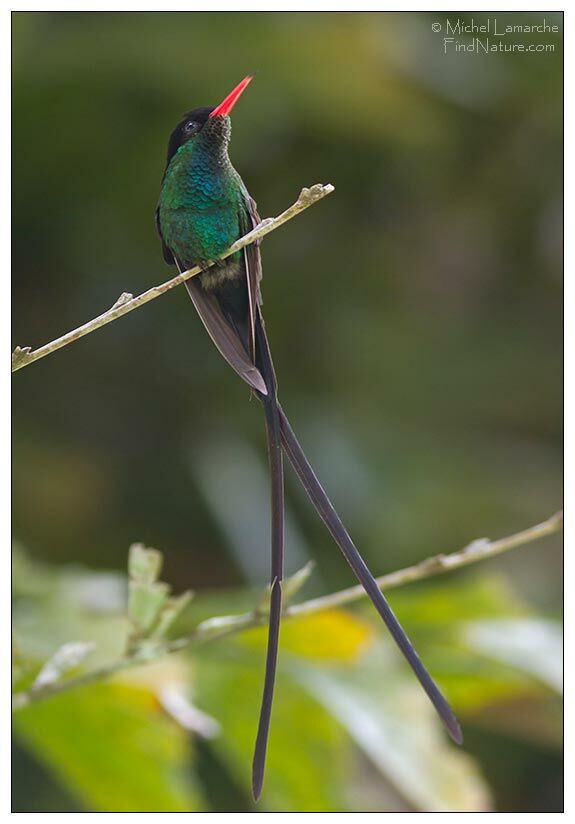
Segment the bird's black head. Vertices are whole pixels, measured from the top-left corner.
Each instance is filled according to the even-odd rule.
[[[187,113],[173,131],[169,140],[167,156],[167,165],[169,165],[172,158],[179,148],[190,140],[194,140],[201,134],[203,140],[216,143],[228,143],[230,135],[230,123],[229,116],[235,104],[244,90],[252,79],[252,75],[245,77],[217,107],[203,107],[197,108]]]
[[[201,131],[205,125],[214,107],[201,107],[188,112],[178,124],[172,133],[169,140],[167,156],[167,164],[169,164],[171,159],[181,145],[197,136]]]

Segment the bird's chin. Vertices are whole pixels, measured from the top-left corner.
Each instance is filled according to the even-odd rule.
[[[231,120],[229,116],[222,115],[211,118],[208,119],[200,134],[205,138],[225,144],[229,142],[231,135]]]

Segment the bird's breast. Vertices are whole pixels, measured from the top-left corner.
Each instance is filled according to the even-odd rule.
[[[219,257],[241,234],[239,218],[239,186],[237,174],[228,162],[220,167],[216,162],[217,158],[208,158],[186,144],[175,156],[166,171],[160,197],[159,210],[160,226],[165,243],[182,263],[188,266]],[[225,274],[228,270],[227,264],[218,279],[234,276]]]
[[[181,262],[188,266],[219,257],[240,235],[239,217],[236,209],[225,206],[199,210],[191,206],[169,207],[160,206],[160,225],[165,242]]]

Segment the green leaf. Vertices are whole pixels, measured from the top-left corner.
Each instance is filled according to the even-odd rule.
[[[91,664],[96,666],[122,653],[129,625],[126,615],[126,578],[118,573],[87,570],[80,567],[52,567],[31,557],[19,547],[15,547],[13,554],[13,585],[14,592],[13,619],[15,639],[20,663],[29,663],[37,669],[62,646],[70,642],[70,637],[81,638],[96,645],[90,659]]]
[[[534,672],[549,671],[556,653],[547,656],[546,640],[540,643],[534,634],[531,641],[524,632],[522,650],[517,663],[526,662],[523,667],[509,666],[513,661],[502,652],[499,656],[485,647],[480,648],[480,640],[466,629],[473,626],[495,626],[501,621],[517,626],[531,620],[527,608],[505,580],[499,576],[473,577],[458,578],[457,585],[436,581],[390,594],[392,606],[429,668],[441,681],[452,702],[460,713],[475,713],[486,706],[503,701],[507,703],[514,698],[524,699],[542,691],[533,678]],[[540,655],[544,660],[537,662]]]
[[[346,807],[342,793],[346,779],[345,767],[346,739],[338,723],[280,667],[277,679],[263,793],[257,811],[309,812],[314,811],[340,811]],[[196,659],[196,702],[220,723],[223,733],[209,744],[249,797],[251,784],[251,767],[262,692],[264,656],[234,642],[216,645],[213,656],[206,651]]]
[[[312,574],[315,568],[315,561],[308,561],[305,565],[283,581],[282,586],[283,599],[284,607],[291,602],[297,593],[301,590]]]
[[[341,609],[331,609],[300,616],[284,622],[281,632],[281,650],[313,660],[338,661],[355,660],[370,643],[375,635],[373,624],[357,614]],[[267,627],[258,627],[243,633],[238,642],[264,651],[267,641]]]
[[[167,602],[169,595],[169,586],[163,582],[147,583],[131,580],[129,584],[129,604],[128,608],[130,619],[134,626],[136,637],[145,637],[157,622],[159,615]]]
[[[168,598],[159,615],[157,625],[150,636],[155,640],[162,639],[167,633],[174,623],[191,601],[194,596],[193,592],[188,590],[179,595]]]
[[[480,653],[537,679],[558,693],[562,694],[563,676],[563,643],[561,626],[555,622],[539,618],[524,618],[520,619],[480,621],[471,622],[463,627],[462,633],[468,646]]]
[[[446,627],[453,630],[464,620],[475,620],[482,618],[522,616],[528,611],[503,577],[491,575],[460,577],[455,583],[437,579],[413,587],[391,592],[389,596],[399,617],[418,631],[429,633],[440,628],[443,633]]]
[[[158,579],[163,563],[163,557],[161,552],[155,549],[145,547],[143,544],[137,543],[131,545],[129,549],[128,566],[129,579],[141,582],[143,584],[152,584]]]
[[[415,809],[431,812],[444,811],[475,812],[490,809],[489,791],[474,762],[464,751],[455,747],[447,738],[427,698],[409,671],[405,671],[395,652],[381,644],[371,649],[368,658],[356,667],[322,669],[299,662],[294,668],[299,681],[336,717],[379,771]]]
[[[187,591],[178,596],[170,598],[170,586],[166,583],[158,581],[163,562],[163,555],[158,550],[144,547],[141,543],[130,545],[128,562],[129,586],[128,613],[132,626],[127,649],[134,651],[148,638],[158,641],[162,639],[193,596],[192,591]]]
[[[34,682],[34,688],[42,687],[57,681],[64,673],[77,666],[94,648],[94,644],[87,642],[68,642],[60,647],[48,661],[46,661]]]
[[[146,687],[123,683],[118,680],[76,690],[26,708],[16,714],[14,720],[14,734],[83,804],[88,811],[113,812],[160,812],[193,811],[201,809],[201,800],[192,782],[187,734],[160,710],[153,691]]]

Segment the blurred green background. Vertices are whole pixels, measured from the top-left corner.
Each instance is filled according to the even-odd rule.
[[[514,35],[504,41],[554,45],[546,53],[444,53],[442,37],[430,28],[445,13],[15,13],[13,17],[13,345],[40,345],[109,308],[123,291],[138,293],[172,275],[162,260],[153,220],[169,134],[183,112],[198,105],[215,105],[249,71],[258,74],[234,112],[231,156],[264,217],[279,213],[308,184],[331,181],[336,193],[269,237],[263,244],[265,314],[285,407],[314,465],[375,574],[385,573],[484,536],[499,537],[532,525],[560,508],[562,489],[562,34]],[[13,530],[20,547],[15,566],[15,641],[23,673],[29,673],[66,640],[98,640],[97,655],[111,654],[123,616],[124,578],[127,548],[135,540],[157,547],[165,554],[164,578],[178,592],[191,587],[200,594],[183,623],[253,606],[268,576],[268,499],[262,413],[212,346],[184,290],[180,289],[13,376]],[[400,590],[390,599],[462,718],[466,734],[465,755],[446,744],[369,607],[326,615],[326,627],[346,649],[314,647],[314,625],[286,626],[264,797],[259,808],[280,811],[438,809],[561,810],[560,614],[562,585],[560,540],[557,536],[464,572]],[[263,667],[263,635],[253,634],[162,665],[161,683],[171,675],[222,728],[213,740],[183,729],[160,706],[154,680],[143,672],[21,711],[15,721],[14,810],[250,810],[248,777]],[[314,558],[318,565],[301,598],[350,585],[349,570],[290,475],[288,479],[288,573]],[[526,659],[511,666],[487,637],[505,621],[522,634]],[[544,14],[489,14],[499,25],[541,23]],[[112,751],[126,773],[120,779],[108,762]],[[547,22],[562,27],[561,14],[546,13]]]

